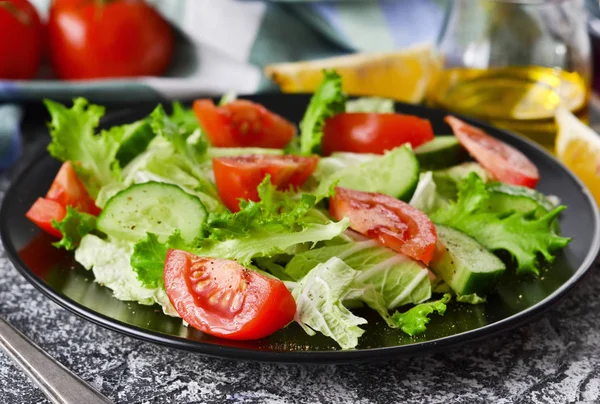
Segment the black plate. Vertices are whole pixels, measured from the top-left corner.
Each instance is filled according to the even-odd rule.
[[[458,304],[450,305],[444,317],[434,315],[425,335],[411,338],[399,331],[390,329],[371,311],[359,311],[369,322],[356,350],[341,351],[332,340],[322,336],[309,337],[298,325],[293,324],[264,340],[248,342],[233,342],[207,336],[193,329],[182,326],[181,320],[163,315],[159,307],[119,301],[113,297],[110,290],[95,283],[92,274],[75,263],[72,255],[52,248],[50,238],[41,232],[23,216],[36,198],[44,195],[60,165],[46,154],[35,160],[15,181],[6,195],[0,214],[0,233],[8,256],[24,277],[43,293],[62,306],[93,322],[111,329],[143,340],[221,357],[266,361],[335,363],[386,360],[403,355],[411,355],[438,350],[488,337],[528,322],[572,289],[594,262],[600,246],[598,209],[588,190],[563,166],[539,147],[514,135],[476,122],[491,134],[521,150],[537,165],[542,176],[538,189],[544,193],[557,195],[568,208],[560,218],[562,234],[574,238],[567,248],[558,255],[555,261],[544,269],[539,279],[507,280],[485,305],[472,306]],[[308,102],[306,95],[260,95],[248,97],[298,123]],[[451,133],[449,127],[443,122],[444,112],[413,105],[397,104],[397,111],[425,117],[431,120],[436,133]],[[103,123],[109,125],[131,121],[149,114],[150,108],[141,107],[122,112],[116,118]]]

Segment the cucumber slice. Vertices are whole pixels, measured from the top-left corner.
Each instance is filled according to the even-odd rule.
[[[405,146],[396,148],[382,156],[370,161],[365,162],[357,165],[348,167],[334,175],[339,179],[338,186],[357,190],[365,192],[374,192],[386,194],[408,202],[412,196],[417,186],[420,174],[419,165],[414,153],[410,147]]]
[[[467,160],[468,154],[455,136],[449,135],[443,135],[441,136],[436,136],[433,140],[418,147],[414,151],[416,156],[419,161],[422,170],[427,171],[447,168],[461,163]]]
[[[466,295],[476,293],[482,297],[495,283],[498,278],[506,269],[505,264],[496,256],[475,240],[461,232],[442,225],[436,225],[438,240],[434,257],[430,264],[431,270],[451,287],[457,294]]]
[[[147,120],[141,120],[126,126],[125,132],[123,135],[122,141],[116,156],[121,166],[124,167],[137,156],[146,150],[149,144],[155,136],[155,134]]]
[[[108,235],[120,239],[136,242],[145,237],[147,232],[156,233],[161,241],[166,240],[176,229],[180,230],[182,238],[188,242],[200,235],[207,215],[206,209],[200,200],[195,196],[188,194],[176,185],[156,182],[149,182],[133,185],[115,195],[108,201],[97,222],[97,228]]]
[[[491,194],[489,201],[489,210],[496,212],[504,212],[512,210],[523,213],[534,212],[534,217],[539,218],[553,209],[554,205],[546,196],[537,191],[530,188],[510,185],[502,183],[492,183],[488,185],[488,190]]]
[[[543,194],[530,188],[519,186],[515,186],[503,183],[492,183],[487,186],[490,193],[490,197],[488,201],[488,210],[499,213],[511,211],[515,211],[521,213],[532,213],[532,217],[536,219],[540,218],[555,208],[556,204]],[[558,219],[553,221],[553,230],[558,234],[560,230]]]

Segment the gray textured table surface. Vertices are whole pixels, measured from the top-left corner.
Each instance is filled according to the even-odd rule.
[[[69,313],[40,294],[20,276],[1,250],[0,255],[0,313],[56,359],[118,403],[447,403],[533,403],[600,402],[600,274],[594,267],[583,283],[551,310],[529,325],[483,342],[439,354],[373,365],[317,366],[279,365],[226,361],[153,345],[133,339],[99,327]],[[0,403],[47,403],[46,399],[10,361],[8,357],[0,352]],[[0,190],[6,189],[8,178],[0,178]]]

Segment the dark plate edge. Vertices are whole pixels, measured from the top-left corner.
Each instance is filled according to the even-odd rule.
[[[18,252],[8,237],[7,198],[21,182],[24,176],[46,157],[51,158],[45,150],[32,159],[25,169],[21,170],[6,192],[0,211],[0,235],[7,257],[26,280],[54,302],[81,317],[105,328],[145,341],[220,358],[262,362],[332,364],[341,364],[390,361],[403,356],[413,356],[438,352],[449,346],[459,346],[503,333],[523,325],[550,308],[559,301],[580,282],[592,266],[600,251],[600,213],[593,197],[585,185],[565,166],[547,151],[536,144],[511,132],[493,127],[481,121],[456,114],[451,114],[486,130],[490,128],[502,131],[506,136],[523,143],[539,151],[568,173],[571,178],[580,188],[592,209],[594,217],[594,233],[588,253],[582,263],[569,280],[540,302],[512,316],[476,329],[434,340],[393,347],[373,348],[343,351],[264,351],[238,347],[232,347],[167,335],[128,324],[98,313],[53,290],[42,280],[30,271],[20,258]],[[395,103],[399,105],[414,108],[413,104]],[[107,118],[107,123],[114,119]]]

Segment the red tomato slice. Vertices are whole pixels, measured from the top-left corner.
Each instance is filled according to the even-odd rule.
[[[537,168],[523,153],[509,145],[489,135],[482,130],[466,123],[459,119],[452,116],[446,116],[445,120],[451,127],[455,135],[460,142],[475,159],[499,181],[514,185],[526,186],[531,188],[535,187],[539,180],[539,173]]]
[[[333,152],[338,151],[361,153],[371,153],[382,154],[386,151],[402,145],[408,143],[414,148],[433,139],[434,135],[432,127],[429,121],[415,116],[390,113],[340,113],[325,121],[324,134],[322,142],[323,155],[329,155]]]
[[[238,212],[240,199],[255,201],[259,200],[257,189],[258,185],[263,181],[266,175],[270,175],[271,183],[281,190],[287,190],[291,187],[297,188],[301,186],[315,170],[319,160],[317,156],[306,157],[287,155],[246,155],[242,156],[213,158],[213,168],[217,190],[222,201],[232,212]]]
[[[296,308],[295,300],[282,281],[268,277],[247,269],[234,261],[196,256],[182,250],[169,250],[165,261],[164,281],[166,292],[175,309],[183,319],[195,328],[210,335],[236,340],[251,340],[263,338],[282,328],[294,319]]]
[[[36,201],[31,207],[26,214],[26,217],[47,233],[60,238],[62,236],[59,230],[55,229],[52,225],[52,220],[59,222],[66,216],[66,208],[59,203],[58,202],[40,197]]]
[[[271,112],[261,105],[247,100],[237,100],[219,107],[215,106],[213,101],[209,99],[197,99],[192,106],[200,124],[208,136],[212,145],[216,147],[247,147],[284,148],[293,138],[296,132],[295,126],[290,122],[275,113]]]
[[[383,194],[362,192],[344,188],[337,187],[335,196],[329,200],[330,213],[337,221],[347,216],[350,220],[350,227],[354,230],[371,238],[377,239],[380,243],[399,252],[428,264],[433,256],[437,239],[435,227],[426,214],[404,202]]]
[[[96,215],[100,214],[100,209],[96,206],[94,201],[89,195],[70,162],[65,162],[61,167],[54,180],[46,196],[47,199],[55,201],[65,207],[70,205],[80,211]]]

